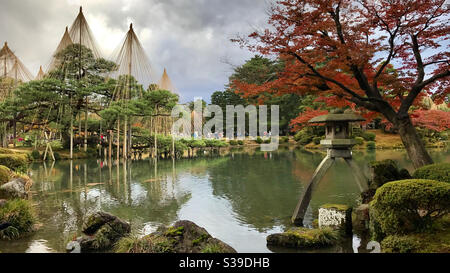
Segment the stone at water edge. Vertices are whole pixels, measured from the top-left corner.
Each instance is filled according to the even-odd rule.
[[[369,214],[369,205],[367,204],[362,204],[355,209],[353,210],[352,217],[352,225],[354,230],[357,231],[364,232],[368,230],[369,228],[369,223],[370,219]]]
[[[352,208],[346,205],[332,204],[327,204],[319,207],[319,228],[324,228],[329,227],[341,231],[343,234],[350,235],[352,234]]]
[[[28,185],[28,181],[23,178],[16,178],[1,186],[0,187],[0,197],[11,198],[20,198],[24,199],[28,197],[29,193],[27,183]]]
[[[67,246],[67,251],[74,253],[73,251],[78,251],[77,245],[79,247],[79,251],[84,252],[107,251],[112,250],[116,242],[117,242],[122,238],[129,235],[131,228],[130,224],[113,215],[103,212],[98,212],[90,216],[89,216],[83,225],[83,232],[85,236],[78,237],[76,241],[70,242]]]

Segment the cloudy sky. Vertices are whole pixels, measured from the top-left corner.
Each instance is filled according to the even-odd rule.
[[[232,71],[230,64],[239,65],[254,55],[228,40],[239,34],[248,34],[256,28],[264,27],[267,19],[266,10],[268,6],[268,0],[91,0],[0,0],[0,43],[7,41],[9,46],[25,64],[33,75],[37,74],[40,65],[47,65],[63,34],[65,27],[71,25],[78,13],[81,5],[103,55],[109,57],[123,39],[131,22],[147,53],[156,75],[160,78],[165,66],[184,103],[196,97],[203,97],[208,102],[213,91],[222,90]]]

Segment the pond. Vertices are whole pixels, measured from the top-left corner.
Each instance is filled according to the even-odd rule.
[[[290,148],[283,148],[276,152],[266,153],[254,149],[229,152],[219,157],[207,157],[174,161],[169,160],[156,162],[150,159],[117,164],[98,160],[63,161],[43,164],[32,164],[29,171],[33,180],[32,198],[36,205],[41,228],[30,236],[14,242],[0,241],[0,252],[64,252],[66,243],[79,233],[84,219],[88,215],[99,210],[111,213],[131,223],[134,232],[142,235],[151,233],[161,225],[169,225],[179,220],[190,220],[203,227],[213,236],[225,242],[243,253],[289,252],[289,249],[269,249],[266,245],[266,238],[269,234],[283,231],[290,226],[290,218],[303,189],[324,156],[322,153]],[[317,215],[318,206],[327,203],[355,205],[359,194],[357,185],[344,162],[339,161],[330,170],[315,191],[305,220],[308,226]],[[395,159],[401,166],[411,170],[412,166],[405,152],[389,150],[372,152],[354,152],[356,163],[367,173],[367,163],[374,160]],[[359,238],[355,237],[347,245],[332,249],[321,250],[328,252],[357,252]],[[440,150],[430,152],[436,162],[450,162],[450,150]]]

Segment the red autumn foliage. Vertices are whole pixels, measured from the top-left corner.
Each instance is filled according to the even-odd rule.
[[[315,110],[311,108],[307,108],[305,112],[301,113],[298,117],[292,120],[290,124],[292,128],[292,132],[296,132],[302,129],[306,126],[308,125],[308,121],[315,117],[328,114],[328,110]]]
[[[413,126],[409,112],[411,106],[418,105],[423,96],[432,94],[437,100],[444,101],[450,92],[450,53],[447,48],[450,37],[450,25],[448,21],[450,14],[450,6],[446,0],[279,0],[270,8],[269,29],[255,32],[246,37],[232,40],[252,50],[268,56],[275,56],[285,61],[285,70],[278,75],[278,79],[258,86],[233,82],[234,88],[244,95],[253,95],[265,92],[276,94],[312,94],[333,99],[337,103],[349,103],[382,115],[397,128],[415,167],[431,164],[431,159]]]
[[[448,112],[437,110],[415,110],[411,115],[413,123],[415,126],[431,130],[432,131],[441,132],[450,129],[450,112]]]

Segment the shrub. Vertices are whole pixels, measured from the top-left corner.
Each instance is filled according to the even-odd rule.
[[[231,146],[235,146],[239,144],[238,143],[236,140],[230,140],[229,143]]]
[[[243,140],[239,140],[237,141],[238,145],[243,146],[244,145],[244,141]]]
[[[359,145],[363,145],[364,143],[364,138],[360,137],[356,137],[354,138],[358,146]]]
[[[377,190],[374,199],[370,204],[370,217],[374,227],[373,231],[376,233],[376,238],[381,238],[386,235],[406,234],[410,232],[418,232],[430,229],[435,221],[448,213],[450,209],[450,184],[431,180],[424,180],[413,179],[391,182],[386,184]]]
[[[256,143],[261,144],[264,142],[262,138],[260,137],[258,137],[255,141]]]
[[[383,240],[381,244],[384,253],[413,253],[418,248],[418,244],[416,240],[407,236],[390,235]]]
[[[364,140],[369,141],[375,141],[376,137],[376,134],[369,132],[365,132],[362,134],[362,138],[364,138]]]
[[[271,143],[271,139],[270,138],[265,140],[264,141],[265,144],[270,144]]]
[[[309,132],[308,128],[304,128],[295,135],[294,138],[300,145],[306,145],[310,143],[313,140],[314,136]]]
[[[41,157],[41,155],[39,151],[37,150],[33,150],[31,154],[31,157],[35,160],[39,160]]]
[[[12,171],[7,167],[5,166],[1,166],[0,164],[0,186],[10,181],[11,179],[14,175]]]
[[[373,141],[368,141],[366,145],[366,147],[368,150],[372,150],[376,149],[376,143]]]
[[[284,136],[280,138],[280,142],[283,143],[288,143],[289,141],[289,137],[288,136]]]
[[[50,146],[51,146],[53,150],[62,150],[63,148],[63,143],[59,140],[55,140],[51,142],[50,141]]]
[[[387,159],[389,160],[377,161],[370,163],[371,170],[372,174],[371,188],[376,189],[382,186],[388,182],[397,181],[406,179],[410,179],[411,177],[406,169],[399,170],[395,161]]]
[[[9,168],[14,171],[23,171],[26,169],[28,161],[28,156],[24,154],[0,154],[0,165],[3,165]]]
[[[0,223],[7,223],[11,226],[1,231],[0,232],[0,239],[8,239],[6,240],[16,239],[22,235],[31,231],[32,231],[35,220],[34,211],[29,201],[20,199],[16,199],[6,202],[4,206],[0,208]]]
[[[443,182],[450,182],[450,163],[440,163],[438,164],[434,164],[422,167],[422,168],[417,169],[413,175],[413,178],[418,179],[426,179],[435,180]]]
[[[315,145],[319,145],[322,139],[322,137],[315,137],[314,136],[313,141]]]

